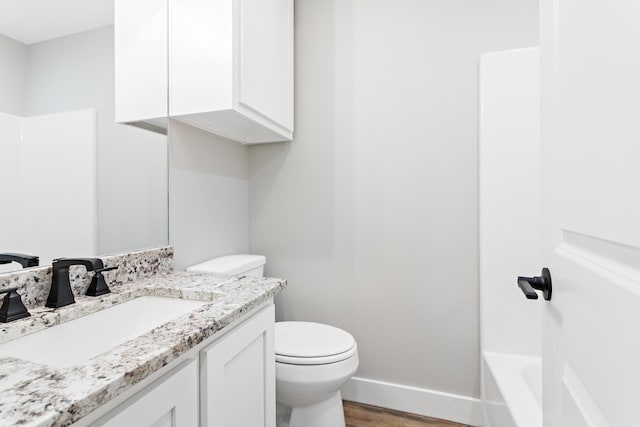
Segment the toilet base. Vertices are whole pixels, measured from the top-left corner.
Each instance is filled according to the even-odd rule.
[[[291,413],[288,424],[284,423],[278,423],[279,427],[287,426],[290,427],[345,427],[344,412],[342,402],[341,392],[338,391],[327,399],[312,405],[301,407],[291,408]]]
[[[289,421],[291,414],[291,408],[282,403],[277,401],[276,404],[276,422],[275,427],[289,427]]]

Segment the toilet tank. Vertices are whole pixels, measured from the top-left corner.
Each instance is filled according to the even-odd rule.
[[[266,260],[265,256],[260,255],[236,254],[211,259],[204,262],[187,268],[186,271],[191,272],[200,272],[215,273],[234,276],[242,276],[263,277],[263,271]]]

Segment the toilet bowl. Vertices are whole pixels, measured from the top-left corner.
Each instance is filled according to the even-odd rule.
[[[276,395],[278,406],[278,427],[345,427],[345,423],[340,389],[357,370],[359,362],[356,342],[349,333],[333,326],[311,322],[277,322],[275,327]],[[266,257],[258,255],[232,255],[209,260],[188,268],[186,271],[262,277]]]
[[[275,336],[276,356],[276,395],[278,403],[290,412],[288,423],[288,427],[344,427],[345,423],[340,389],[356,371],[359,363],[356,342],[350,334],[340,329],[327,325],[310,322],[277,322]],[[286,419],[280,421],[280,425],[287,425]]]

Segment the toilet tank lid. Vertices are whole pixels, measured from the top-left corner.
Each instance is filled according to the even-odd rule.
[[[201,272],[216,273],[228,275],[238,275],[264,265],[266,261],[265,255],[236,254],[211,259],[202,263],[189,267],[186,270],[190,272]]]

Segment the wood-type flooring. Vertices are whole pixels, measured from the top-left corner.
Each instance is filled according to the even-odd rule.
[[[348,427],[471,427],[466,425],[444,420],[437,419],[368,405],[347,401],[343,401],[346,425]]]

